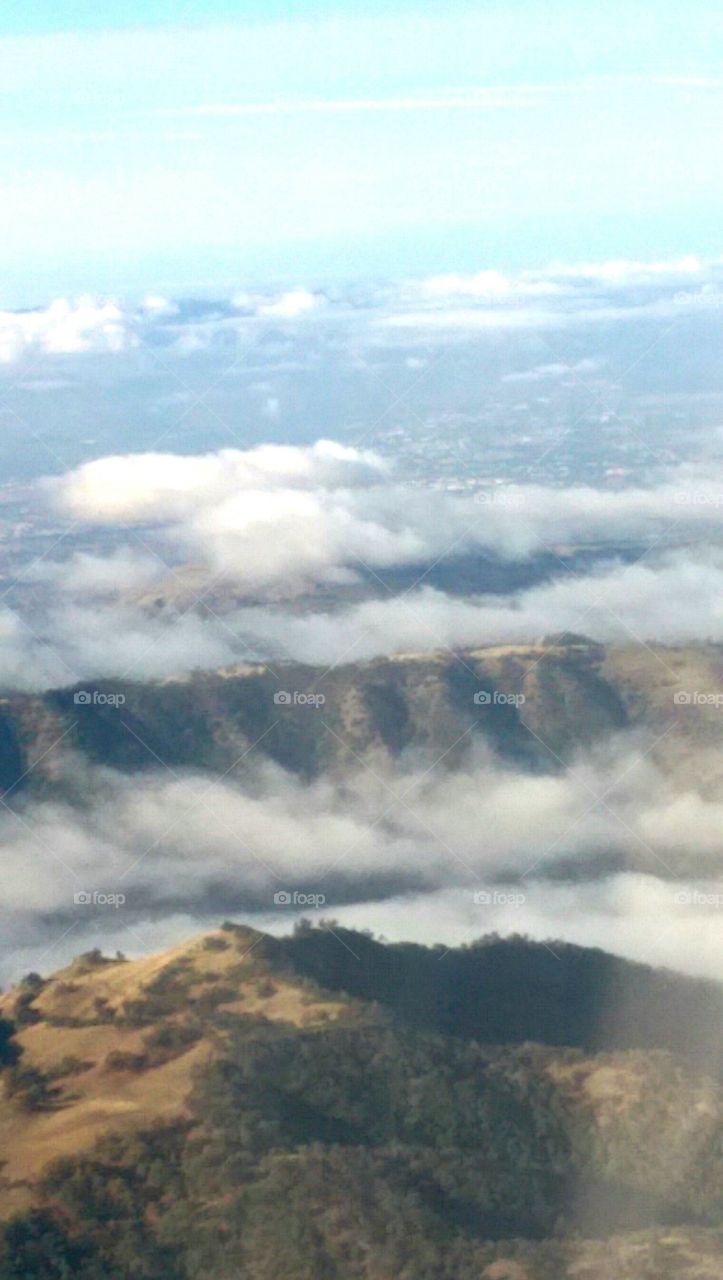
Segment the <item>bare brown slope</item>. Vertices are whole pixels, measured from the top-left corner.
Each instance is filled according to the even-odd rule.
[[[112,1132],[127,1133],[158,1121],[185,1115],[185,1104],[197,1069],[212,1060],[223,1046],[223,1034],[214,1023],[213,1012],[224,1010],[302,1025],[335,1018],[344,1006],[339,1002],[314,998],[302,981],[294,983],[276,975],[272,981],[258,962],[256,948],[263,936],[248,929],[211,933],[155,955],[134,960],[105,960],[92,953],[48,978],[23,1016],[35,1019],[21,1026],[16,1039],[22,1051],[19,1070],[36,1069],[44,1073],[57,1093],[45,1108],[29,1110],[21,1094],[9,1096],[8,1080],[0,1106],[0,1149],[3,1153],[0,1204],[3,1218],[32,1201],[32,1184],[51,1160],[88,1151],[98,1139]],[[18,1001],[28,989],[21,986],[0,997],[0,1013],[7,1017],[18,1016]],[[168,1027],[180,1028],[179,1043],[157,1043],[168,1038]]]

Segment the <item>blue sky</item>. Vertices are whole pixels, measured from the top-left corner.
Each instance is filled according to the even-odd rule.
[[[40,0],[31,6],[5,3],[0,21],[0,306],[38,303],[59,292],[207,291],[266,276],[301,281],[527,264],[605,256],[662,257],[690,251],[716,257],[723,200],[721,163],[721,19],[713,5],[630,4],[530,3],[415,8],[414,4],[255,3],[146,1],[103,6],[101,29],[96,5]]]
[[[5,0],[0,13],[0,31],[9,34],[40,34],[50,32],[110,29],[161,24],[180,26],[185,24],[206,25],[222,22],[266,21],[273,19],[305,18],[327,14],[364,14],[389,12],[389,0],[358,0],[340,4],[337,0],[247,0],[243,3],[233,0],[126,0],[110,0],[101,6],[94,0],[37,0],[30,6],[23,0]],[[420,9],[419,0],[398,0],[394,8],[399,11]]]

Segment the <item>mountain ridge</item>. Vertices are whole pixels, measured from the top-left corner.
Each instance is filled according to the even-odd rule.
[[[103,680],[41,694],[13,694],[0,699],[0,786],[6,796],[52,788],[60,779],[63,754],[76,753],[85,761],[126,771],[147,770],[161,765],[222,773],[232,779],[244,776],[250,752],[308,779],[329,771],[340,773],[360,762],[394,760],[413,750],[455,768],[478,737],[503,761],[527,769],[557,770],[581,752],[625,730],[648,733],[653,741],[651,758],[681,783],[718,793],[723,787],[720,757],[723,733],[716,694],[723,680],[723,647],[604,646],[577,636],[529,645],[503,645],[384,658],[325,669],[297,663],[249,664],[143,682]]]

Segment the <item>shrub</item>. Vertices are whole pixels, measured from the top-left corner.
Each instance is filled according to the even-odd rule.
[[[82,1060],[73,1055],[68,1055],[60,1060],[56,1065],[48,1070],[47,1074],[49,1078],[53,1080],[60,1079],[80,1074],[90,1069],[94,1064],[92,1061]]]
[[[223,951],[229,949],[230,945],[225,939],[213,935],[205,938],[203,944],[204,949],[210,951]]]
[[[227,985],[213,987],[201,992],[194,1002],[195,1009],[202,1015],[210,1015],[220,1004],[230,1003],[238,999],[239,993],[237,988]]]
[[[6,1075],[6,1087],[8,1096],[18,1102],[27,1111],[38,1111],[51,1109],[56,1103],[60,1090],[52,1085],[51,1078],[47,1073],[32,1067],[12,1066]]]
[[[86,952],[81,954],[78,958],[77,964],[82,968],[91,968],[98,967],[109,964],[114,962],[109,958],[105,957],[99,948],[94,948]]]
[[[31,971],[22,978],[20,984],[21,987],[38,992],[42,990],[45,985],[45,981],[37,972]]]
[[[93,1003],[97,1021],[103,1023],[108,1023],[114,1021],[115,1017],[115,1009],[109,1006],[108,1001],[105,997],[96,997]]]
[[[17,1024],[21,1026],[31,1024],[39,1020],[40,1014],[33,1006],[33,1002],[43,989],[46,982],[36,973],[30,972],[21,981],[18,995],[14,1004],[14,1013]]]
[[[160,1024],[144,1036],[143,1044],[149,1052],[153,1064],[159,1064],[184,1051],[199,1039],[202,1034],[202,1028],[200,1024],[194,1021],[182,1022],[172,1022],[168,1021]]]
[[[271,997],[276,994],[277,988],[276,984],[268,977],[264,977],[256,984],[256,994],[261,998],[266,999]]]
[[[14,1040],[15,1025],[10,1020],[0,1017],[0,1067],[8,1065],[14,1065],[20,1056],[21,1050]]]
[[[105,1065],[109,1070],[139,1072],[149,1065],[148,1055],[143,1053],[136,1053],[128,1051],[115,1050],[108,1054],[105,1059]]]

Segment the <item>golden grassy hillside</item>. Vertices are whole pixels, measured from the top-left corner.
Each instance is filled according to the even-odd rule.
[[[224,1034],[211,1015],[217,1012],[252,1014],[301,1026],[334,1019],[344,1007],[341,1003],[315,998],[302,984],[267,974],[256,949],[264,936],[247,929],[214,932],[155,955],[133,960],[108,960],[90,952],[49,978],[31,1001],[16,1038],[22,1052],[19,1068],[40,1070],[50,1080],[54,1095],[48,1107],[29,1111],[21,1096],[9,1096],[8,1085],[0,1102],[0,1147],[4,1153],[0,1185],[3,1218],[24,1207],[32,1197],[32,1184],[51,1160],[89,1150],[98,1139],[111,1132],[126,1133],[185,1112],[184,1107],[197,1067],[209,1062],[222,1046]],[[0,997],[0,1014],[16,1019],[27,989],[21,986]]]

